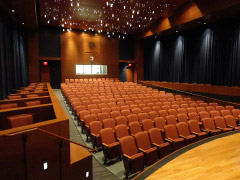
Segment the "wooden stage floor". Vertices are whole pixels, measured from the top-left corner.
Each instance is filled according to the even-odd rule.
[[[167,180],[204,180],[208,179],[215,180],[231,180],[240,179],[240,131],[235,132],[227,133],[214,137],[212,137],[206,140],[201,141],[182,149],[158,162],[135,178],[137,179],[158,180],[156,179]]]

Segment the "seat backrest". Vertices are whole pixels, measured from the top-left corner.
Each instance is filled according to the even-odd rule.
[[[127,137],[123,137],[119,140],[122,152],[122,154],[125,154],[129,156],[132,156],[138,153],[138,152],[134,138],[131,136],[125,136]]]
[[[111,109],[107,107],[103,108],[100,110],[104,113],[110,113],[111,111]]]
[[[159,145],[163,143],[162,134],[161,135],[161,130],[157,128],[153,128],[148,131],[151,143],[154,143]]]
[[[186,114],[184,113],[179,113],[181,114],[177,114],[178,123],[179,122],[187,122],[188,120],[188,118]]]
[[[210,105],[208,106],[214,106],[214,107],[218,106],[218,103],[214,102],[212,102],[208,104]]]
[[[187,110],[188,113],[194,112],[198,112],[197,111],[195,107],[191,107],[187,108]]]
[[[214,111],[215,111],[215,107],[213,106],[207,106],[206,108],[207,112],[211,113],[209,112]]]
[[[197,113],[196,112],[192,112],[188,114],[190,120],[195,120],[199,121],[199,117]]]
[[[113,143],[117,141],[116,140],[114,134],[114,130],[111,128],[105,128],[101,130],[100,131],[100,132],[102,143],[104,143],[108,145]]]
[[[99,109],[92,109],[90,110],[91,114],[95,114],[97,116],[100,112],[101,114],[101,110]]]
[[[26,106],[33,106],[40,105],[41,104],[40,100],[35,100],[37,101],[31,101],[25,102]]]
[[[94,114],[88,114],[90,115],[85,115],[84,117],[84,121],[85,125],[89,125],[90,122],[97,121],[97,116]]]
[[[180,106],[181,108],[185,108],[185,109],[189,107],[189,105],[187,104],[181,104]]]
[[[115,126],[116,137],[120,139],[121,138],[127,136],[129,136],[129,134],[127,126],[123,124],[122,124]]]
[[[121,110],[121,115],[126,117],[131,114],[130,110],[128,109],[123,109],[125,110]]]
[[[196,108],[198,112],[199,113],[203,111],[206,111],[206,108],[204,107],[198,107]]]
[[[0,105],[0,110],[9,109],[13,108],[17,108],[17,104],[15,103],[10,103],[8,104],[4,104]]]
[[[217,116],[215,117],[214,118],[214,119],[216,127],[225,128],[227,127],[226,123],[223,117],[221,116]]]
[[[221,113],[223,117],[227,115],[231,115],[231,114],[230,110],[221,110]]]
[[[115,118],[117,125],[122,124],[128,125],[127,124],[127,118],[124,116],[118,116],[120,117],[116,117],[116,120]]]
[[[187,136],[191,135],[188,125],[188,123],[184,122],[179,122],[181,123],[177,123],[176,125],[179,135],[186,136]]]
[[[38,94],[29,94],[25,96],[28,98],[37,97],[38,97]]]
[[[224,118],[228,127],[229,126],[237,127],[237,124],[235,119],[234,116],[230,115],[226,115],[225,117],[224,115]]]
[[[81,118],[83,121],[85,116],[90,114],[90,111],[87,110],[83,110],[79,112],[80,118],[80,120]]]
[[[168,125],[170,124],[174,124],[174,126],[177,122],[177,120],[176,116],[172,115],[168,115],[167,117],[166,115],[166,121]]]
[[[162,117],[166,118],[167,115],[168,117],[168,112],[165,110],[160,110],[159,112],[159,116]]]
[[[118,111],[112,111],[110,114],[112,118],[117,119],[115,118],[121,116],[121,113]]]
[[[19,127],[22,126],[29,125],[33,123],[33,115],[31,114],[20,114],[22,115],[8,116],[7,118],[9,122],[10,127],[13,128]]]
[[[202,107],[207,107],[208,105],[208,103],[199,103],[199,106]]]
[[[155,127],[163,130],[165,125],[166,125],[166,121],[165,118],[161,117],[158,117],[154,119],[155,125]]]
[[[149,107],[143,107],[142,109],[143,113],[148,113],[153,110]]]
[[[105,119],[110,118],[110,114],[108,113],[99,113],[98,116],[99,121],[101,121],[101,122]]]
[[[197,120],[189,120],[188,122],[190,131],[192,132],[199,133],[201,132],[199,125]]]
[[[167,138],[170,138],[174,140],[175,139],[179,138],[178,132],[177,131],[176,126],[171,124],[172,125],[168,125],[164,126],[165,134]]]
[[[171,109],[170,105],[164,105],[163,104],[162,109],[167,111],[167,110]]]
[[[212,118],[203,118],[202,120],[204,129],[213,130],[215,130],[216,129],[214,121]]]
[[[139,132],[136,134],[135,135],[136,143],[138,148],[140,148],[144,150],[147,150],[151,148],[150,140],[148,134],[148,132],[146,131],[142,131],[144,132]]]
[[[110,128],[114,129],[115,125],[115,122],[113,118],[106,118],[108,119],[104,119],[103,122],[103,127],[106,128]]]
[[[171,108],[176,110],[181,107],[177,104],[174,104],[170,107],[173,107]]]
[[[169,109],[168,112],[169,115],[172,115],[177,116],[177,110],[175,109]]]
[[[223,106],[217,106],[215,107],[217,111],[221,112],[221,110],[225,110],[225,107]]]
[[[237,118],[238,118],[238,117],[240,114],[240,109],[233,109],[232,112],[234,117]]]
[[[138,122],[138,116],[135,114],[131,114],[127,116],[128,122],[129,123],[134,122]]]
[[[138,118],[140,122],[145,119],[148,119],[149,117],[147,113],[139,113],[138,116]]]
[[[225,106],[225,109],[231,111],[234,109],[234,106],[227,105],[229,106]]]
[[[150,119],[144,119],[143,121],[142,119],[142,123],[143,129],[144,131],[148,131],[149,129],[154,128],[154,125],[152,120]]]
[[[20,99],[21,99],[21,96],[15,95],[9,95],[8,98],[9,100]]]
[[[199,115],[201,120],[205,118],[209,118],[210,116],[210,114],[206,111],[201,111],[203,112],[199,112]]]
[[[141,132],[142,130],[141,126],[139,122],[133,122],[129,123],[130,134],[133,135],[134,135],[138,132]]]
[[[213,118],[217,116],[221,116],[220,112],[215,110],[214,110],[210,112],[211,118]]]
[[[96,135],[100,134],[100,130],[102,129],[102,123],[99,121],[92,121],[94,122],[90,122],[89,125],[90,132],[95,134]]]
[[[96,104],[90,104],[88,105],[87,106],[88,110],[94,109],[98,109],[98,105]]]
[[[177,109],[178,113],[183,113],[187,114],[186,108],[179,108]]]
[[[132,113],[134,114],[138,114],[137,115],[143,111],[139,108],[134,108],[133,110],[132,108]]]
[[[155,111],[150,111],[149,114],[149,118],[153,120],[160,115]]]

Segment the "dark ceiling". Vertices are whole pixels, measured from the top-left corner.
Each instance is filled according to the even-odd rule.
[[[77,29],[103,32],[118,33],[125,33],[135,34],[147,29],[148,29],[160,19],[163,18],[175,17],[180,12],[190,3],[195,3],[204,17],[208,17],[214,15],[221,17],[215,19],[221,19],[230,12],[240,10],[234,5],[240,5],[240,0],[161,0],[0,0],[0,8],[10,16],[18,23],[29,31],[36,30],[41,26],[59,27],[65,30],[70,29]],[[223,13],[218,13],[222,11]]]

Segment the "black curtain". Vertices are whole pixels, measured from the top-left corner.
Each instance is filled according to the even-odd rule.
[[[18,26],[14,23],[7,17],[0,13],[0,99],[6,99],[7,95],[14,92],[21,87],[28,85],[28,63],[26,54],[26,40],[25,35]]]
[[[144,40],[144,79],[148,80],[173,82],[190,83],[199,83],[217,85],[240,86],[240,23],[222,23],[203,27],[193,30],[175,34],[170,36]]]

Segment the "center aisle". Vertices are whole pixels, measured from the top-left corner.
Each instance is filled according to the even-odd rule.
[[[71,140],[78,143],[85,144],[85,143],[78,131],[76,126],[74,122],[74,121],[69,113],[69,111],[66,106],[60,89],[54,89],[54,92],[61,104],[63,108],[69,119],[70,137]],[[98,162],[93,155],[92,157],[93,161],[93,180],[118,180],[120,179],[104,167],[98,163]]]

